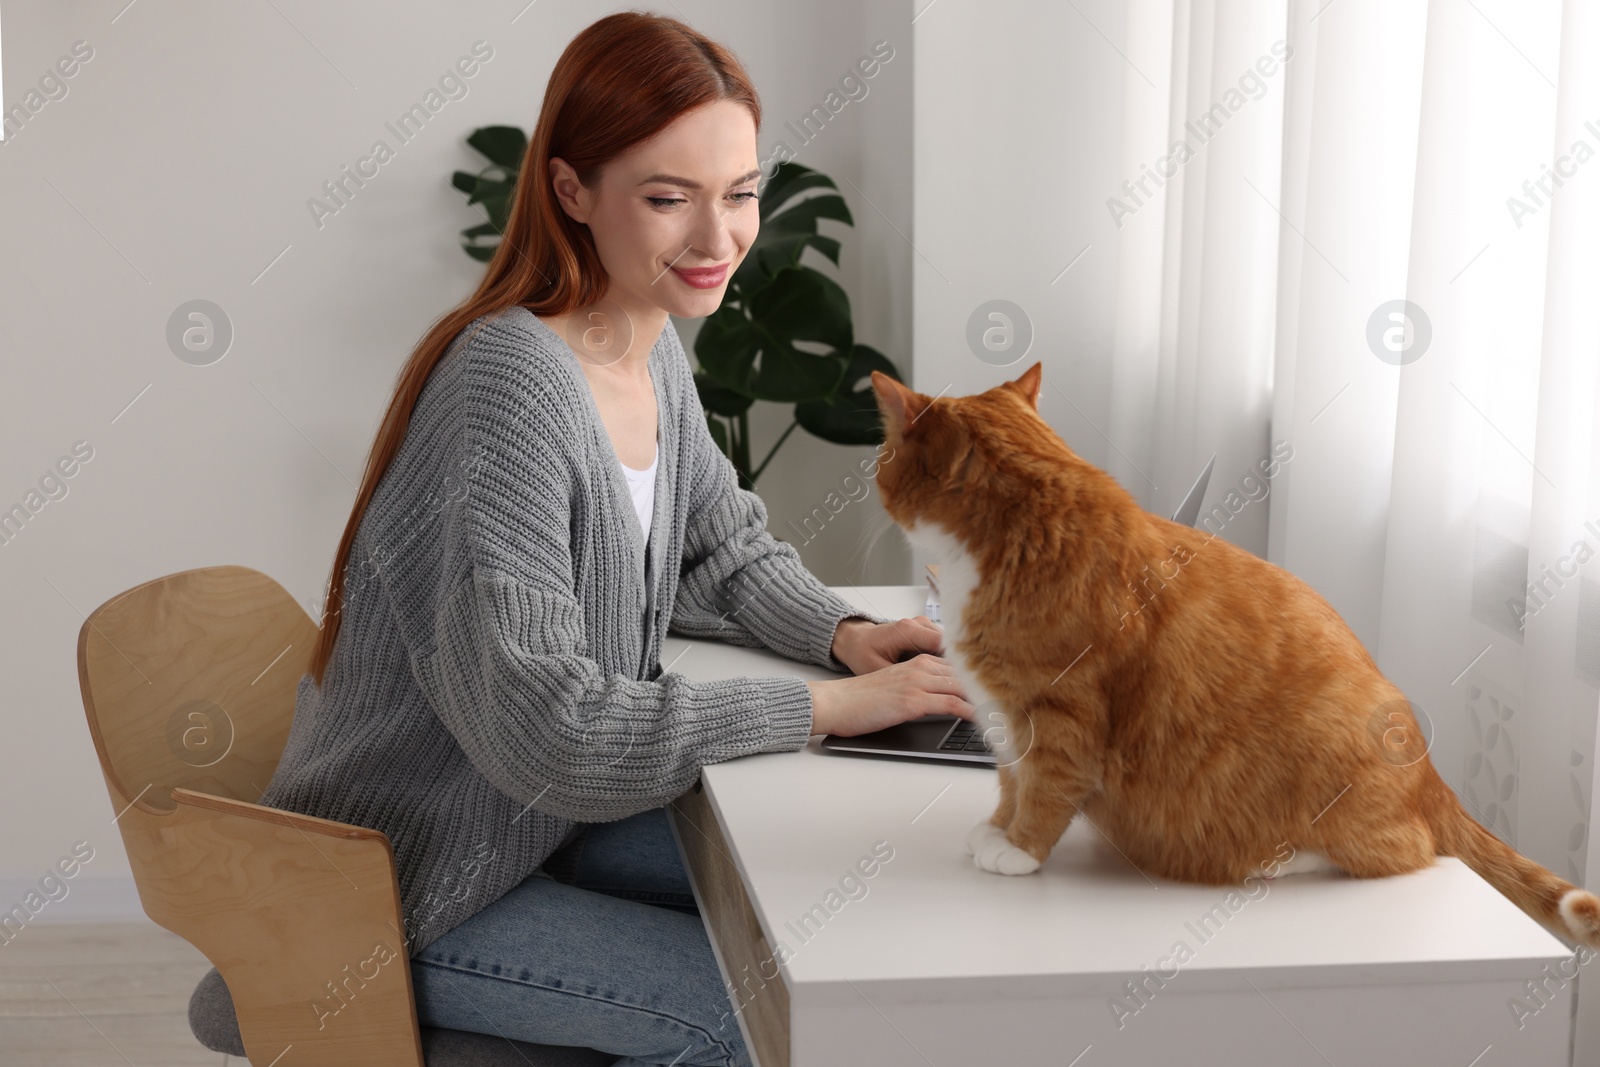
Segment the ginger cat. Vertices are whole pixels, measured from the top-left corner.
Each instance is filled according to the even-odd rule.
[[[939,558],[945,653],[981,714],[997,712],[1001,803],[966,839],[978,867],[1005,875],[1035,872],[1080,810],[1141,870],[1184,881],[1233,885],[1271,865],[1281,873],[1333,867],[1357,878],[1395,875],[1429,866],[1437,855],[1454,855],[1551,931],[1600,947],[1600,899],[1515,852],[1469,816],[1432,764],[1410,706],[1327,602],[1296,576],[1222,540],[1148,513],[1109,475],[1075,455],[1037,413],[1042,367],[1037,362],[1017,379],[969,397],[929,398],[876,371],[871,376],[890,452],[877,477],[885,509],[913,543]],[[1277,865],[1283,843],[1293,849],[1288,865]]]

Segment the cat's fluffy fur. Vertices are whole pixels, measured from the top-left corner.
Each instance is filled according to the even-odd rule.
[[[1036,871],[1080,810],[1141,870],[1181,880],[1227,885],[1261,873],[1285,843],[1300,859],[1291,870],[1322,861],[1358,878],[1396,875],[1430,865],[1436,855],[1457,856],[1540,923],[1588,944],[1600,946],[1600,900],[1515,852],[1469,816],[1434,769],[1410,707],[1327,601],[1294,575],[1218,538],[1146,512],[1113,478],[1074,454],[1036,413],[1042,368],[1036,363],[1019,378],[972,397],[929,398],[876,371],[871,377],[885,428],[887,454],[877,478],[885,509],[913,542],[939,556],[946,654],[980,712],[996,712],[1001,800],[991,819],[974,827],[966,843],[978,866],[1007,875]]]

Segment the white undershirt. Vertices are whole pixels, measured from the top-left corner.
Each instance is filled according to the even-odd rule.
[[[652,519],[655,479],[659,456],[658,447],[649,467],[643,470],[636,470],[618,461],[628,482],[634,507],[639,521],[644,542],[648,545]],[[643,559],[641,554],[641,568]]]

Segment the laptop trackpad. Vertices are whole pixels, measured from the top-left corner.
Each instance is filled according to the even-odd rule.
[[[954,724],[960,720],[957,715],[937,714],[906,721],[884,729],[847,738],[831,735],[849,743],[853,747],[889,751],[935,752]]]

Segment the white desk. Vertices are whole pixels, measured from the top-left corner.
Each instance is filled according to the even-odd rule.
[[[1229,910],[1226,889],[1146,878],[1080,817],[1037,873],[1011,878],[980,871],[963,849],[967,829],[992,813],[999,795],[994,769],[825,754],[814,735],[804,751],[751,756],[705,767],[700,785],[672,804],[673,822],[749,1043],[763,1067],[1093,1066],[1166,1064],[1537,1067],[1566,1065],[1573,985],[1547,981],[1544,1008],[1524,988],[1571,953],[1455,858],[1441,858],[1427,871],[1382,881],[1299,874],[1240,891]],[[839,677],[765,652],[671,637],[661,656],[673,669],[698,679],[781,674]],[[909,586],[838,589],[848,601],[896,617],[921,613],[923,590]],[[840,882],[879,841],[894,854],[854,887]],[[1538,1011],[1519,1029],[1508,1000],[1519,995]],[[1126,985],[1142,979],[1147,993],[1141,1006]]]

